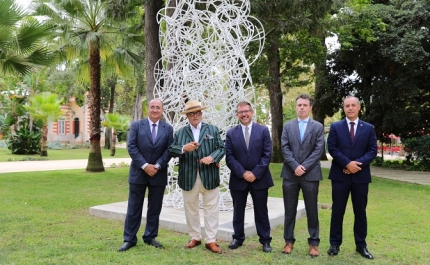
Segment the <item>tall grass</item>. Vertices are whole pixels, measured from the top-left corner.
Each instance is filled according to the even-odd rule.
[[[429,203],[430,187],[403,183],[383,179],[375,178],[370,188],[368,211],[369,230],[368,247],[376,260],[367,261],[356,253],[352,233],[353,214],[349,203],[344,223],[344,243],[338,256],[330,258],[326,253],[329,246],[328,239],[330,216],[330,210],[322,209],[320,215],[321,256],[313,259],[308,256],[306,219],[298,220],[296,227],[296,243],[292,254],[287,256],[280,253],[284,244],[283,235],[283,226],[272,228],[272,240],[273,253],[267,254],[262,252],[256,236],[247,238],[243,247],[233,251],[227,248],[229,242],[219,242],[223,250],[221,255],[214,254],[201,247],[193,249],[184,249],[184,245],[189,239],[188,235],[161,229],[157,239],[165,246],[160,250],[144,244],[141,239],[135,248],[123,253],[117,252],[118,247],[122,244],[123,222],[99,218],[89,215],[89,207],[97,205],[127,200],[128,192],[127,174],[129,168],[108,168],[104,173],[87,173],[83,170],[54,171],[0,174],[0,264],[188,264],[386,264],[430,264],[430,210]],[[279,176],[281,165],[274,164],[270,166],[276,184],[270,191],[270,196],[281,197],[281,180]],[[321,183],[319,199],[321,203],[331,203],[331,194],[330,181],[325,178]],[[143,229],[140,229],[138,237],[142,237]]]

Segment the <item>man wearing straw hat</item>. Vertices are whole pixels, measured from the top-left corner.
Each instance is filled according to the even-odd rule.
[[[206,248],[215,253],[221,253],[221,249],[216,242],[216,235],[218,230],[219,218],[219,190],[218,186],[220,185],[219,163],[225,154],[225,147],[220,135],[219,129],[215,126],[202,122],[202,111],[208,106],[202,106],[200,102],[196,100],[192,100],[185,103],[185,108],[181,113],[187,116],[189,124],[180,129],[175,133],[173,142],[169,149],[170,154],[174,157],[179,157],[179,167],[178,184],[181,189],[183,194],[185,215],[189,233],[191,240],[184,246],[187,248],[193,248],[201,244],[202,237],[200,225],[199,204],[199,194],[202,194],[203,201],[204,223],[206,234],[205,238]]]

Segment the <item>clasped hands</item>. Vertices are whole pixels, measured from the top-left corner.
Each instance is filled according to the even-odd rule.
[[[351,161],[346,167],[343,171],[344,174],[353,174],[361,170],[361,167],[360,167],[362,163],[360,162],[355,161]]]
[[[248,182],[254,182],[256,179],[255,175],[250,171],[245,171],[244,175],[243,173],[243,178]]]
[[[294,174],[295,176],[299,177],[303,176],[306,172],[306,168],[304,166],[300,165],[295,169]]]
[[[151,177],[152,177],[157,173],[159,168],[155,167],[155,165],[151,164],[147,164],[144,169],[143,169],[145,173]]]

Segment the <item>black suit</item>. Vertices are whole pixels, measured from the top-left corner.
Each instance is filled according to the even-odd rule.
[[[253,200],[256,228],[260,243],[264,244],[271,242],[270,231],[270,224],[268,216],[267,200],[268,198],[268,188],[274,185],[269,168],[272,145],[269,131],[267,127],[252,122],[252,127],[250,137],[248,150],[246,146],[241,124],[229,130],[226,135],[226,163],[231,171],[229,186],[230,192],[233,200],[234,210],[233,223],[234,233],[233,238],[241,242],[245,241],[244,226],[244,221],[245,211],[248,194],[249,192]],[[257,179],[253,182],[248,182],[242,177],[246,170],[252,172]]]
[[[173,130],[172,126],[160,120],[159,122],[157,135],[155,143],[152,139],[150,127],[152,123],[147,119],[143,119],[132,123],[130,128],[127,145],[129,154],[132,159],[129,174],[129,195],[127,212],[124,229],[124,242],[138,243],[136,235],[141,224],[142,212],[146,189],[148,189],[148,206],[145,231],[143,237],[145,242],[158,236],[159,218],[162,206],[164,191],[167,184],[168,163],[171,158],[168,149],[173,140]],[[157,173],[151,177],[145,173],[142,167],[146,163],[154,165],[158,164],[160,167]]]
[[[329,174],[329,178],[332,182],[332,199],[333,203],[330,230],[330,245],[335,246],[340,246],[342,242],[343,219],[350,192],[355,217],[354,222],[354,231],[355,243],[358,248],[366,248],[367,224],[366,209],[367,205],[369,184],[371,181],[370,164],[377,154],[377,140],[373,125],[359,120],[356,129],[354,141],[352,141],[346,119],[331,124],[329,135],[327,140],[328,146],[328,150],[333,159]],[[345,174],[343,171],[351,161],[361,162],[361,170],[353,174]]]

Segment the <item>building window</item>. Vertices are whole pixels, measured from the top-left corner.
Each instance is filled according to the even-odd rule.
[[[64,120],[58,120],[58,134],[65,134],[66,128],[66,121]]]

